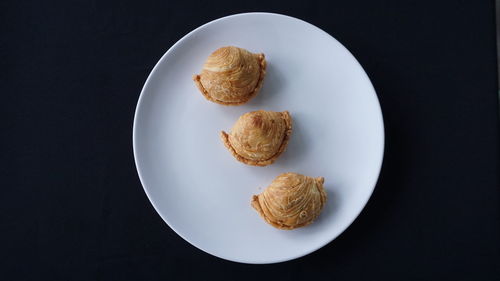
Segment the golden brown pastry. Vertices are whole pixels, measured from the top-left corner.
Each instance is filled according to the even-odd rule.
[[[236,47],[230,46],[220,48],[215,51],[209,56],[204,65],[201,74],[192,76],[195,83],[207,100],[224,105],[240,105],[246,103],[257,94],[261,87],[265,75],[266,63],[264,54],[254,54],[244,49]]]
[[[279,229],[289,230],[308,225],[314,221],[319,215],[325,204],[327,199],[327,195],[323,187],[324,179],[323,177],[314,178],[294,173],[285,173],[278,176],[261,194],[253,196],[251,204],[266,222]]]
[[[264,166],[272,164],[285,150],[292,131],[292,120],[288,111],[280,112],[265,111],[261,110],[247,113],[241,116],[234,125],[229,135],[223,131],[221,133],[221,138],[224,144],[238,161],[249,165],[258,166]]]

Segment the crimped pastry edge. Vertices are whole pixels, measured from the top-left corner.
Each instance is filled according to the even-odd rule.
[[[229,140],[229,135],[225,131],[221,131],[220,137],[223,143],[226,147],[231,153],[238,161],[248,165],[257,166],[261,166],[261,167],[269,165],[274,163],[286,149],[290,138],[292,133],[292,119],[290,114],[288,111],[280,112],[285,122],[286,126],[286,130],[284,138],[278,150],[271,158],[263,160],[254,160],[246,158],[238,154],[231,144]]]
[[[227,106],[236,106],[241,105],[246,103],[256,96],[262,87],[264,78],[266,73],[267,62],[266,62],[264,53],[259,53],[261,54],[257,54],[260,66],[260,72],[259,79],[255,88],[247,97],[246,99],[240,101],[234,102],[227,102],[215,99],[211,96],[209,94],[203,86],[200,80],[201,79],[200,74],[193,75],[192,79],[195,83],[197,87],[206,99],[215,103]]]
[[[265,220],[267,223],[276,228],[283,230],[291,230],[306,226],[311,224],[315,221],[316,221],[319,216],[319,215],[314,219],[310,221],[300,224],[292,226],[278,223],[269,219],[265,214],[260,204],[259,199],[260,194],[258,195],[254,195],[252,196],[251,205],[259,214],[261,218]],[[325,199],[324,205],[322,207],[323,210],[325,204],[328,199],[328,195],[325,190],[323,184],[324,186],[324,178],[322,177],[318,177],[313,179],[319,184],[320,191],[323,195]]]

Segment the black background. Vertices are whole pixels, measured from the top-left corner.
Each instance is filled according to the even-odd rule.
[[[0,1],[0,79],[2,134],[0,208],[0,280],[263,280],[267,277],[294,280],[497,280],[500,276],[500,195],[498,183],[498,112],[494,1],[332,1],[327,4],[315,1],[247,1],[240,3],[233,1],[90,1]],[[287,14],[308,21],[333,35],[355,55],[370,76],[380,99],[386,128],[386,153],[380,178],[372,199],[355,223],[335,241],[314,253],[294,261],[271,265],[247,265],[221,260],[196,249],[176,235],[155,212],[145,195],[137,176],[132,155],[132,121],[137,100],[144,82],[155,63],[171,45],[191,30],[212,20],[232,13],[263,11]]]

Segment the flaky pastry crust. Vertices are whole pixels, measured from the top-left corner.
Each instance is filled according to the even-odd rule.
[[[193,80],[200,91],[207,100],[224,105],[240,105],[245,103],[257,95],[262,86],[266,71],[266,62],[264,54],[254,54],[244,49],[232,46],[220,48],[213,52],[207,59],[200,74],[193,76]]]
[[[252,197],[251,205],[267,223],[279,229],[289,230],[305,226],[310,224],[318,217],[327,201],[327,195],[323,187],[324,181],[323,177],[314,178],[294,173],[286,173],[278,176],[261,194]]]
[[[247,113],[241,116],[234,125],[229,134],[223,131],[221,133],[221,138],[224,144],[227,148],[237,160],[248,165],[259,166],[266,166],[274,163],[279,156],[285,151],[292,132],[292,119],[288,111],[278,112],[260,110]]]

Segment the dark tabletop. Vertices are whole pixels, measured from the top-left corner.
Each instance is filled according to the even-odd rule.
[[[293,280],[500,280],[500,198],[498,170],[498,112],[494,1],[400,1],[333,1],[327,5],[314,1],[175,1],[4,1],[0,2],[0,79],[2,134],[0,208],[0,280],[264,280],[268,277]],[[373,196],[356,222],[337,239],[318,251],[298,260],[272,265],[245,265],[222,260],[200,251],[175,234],[159,217],[147,199],[137,176],[132,151],[132,125],[135,107],[142,86],[153,66],[169,47],[191,30],[211,20],[234,13],[264,11],[287,14],[307,21],[325,30],[345,45],[361,63],[372,80],[381,103],[386,131],[386,150],[382,172]]]

